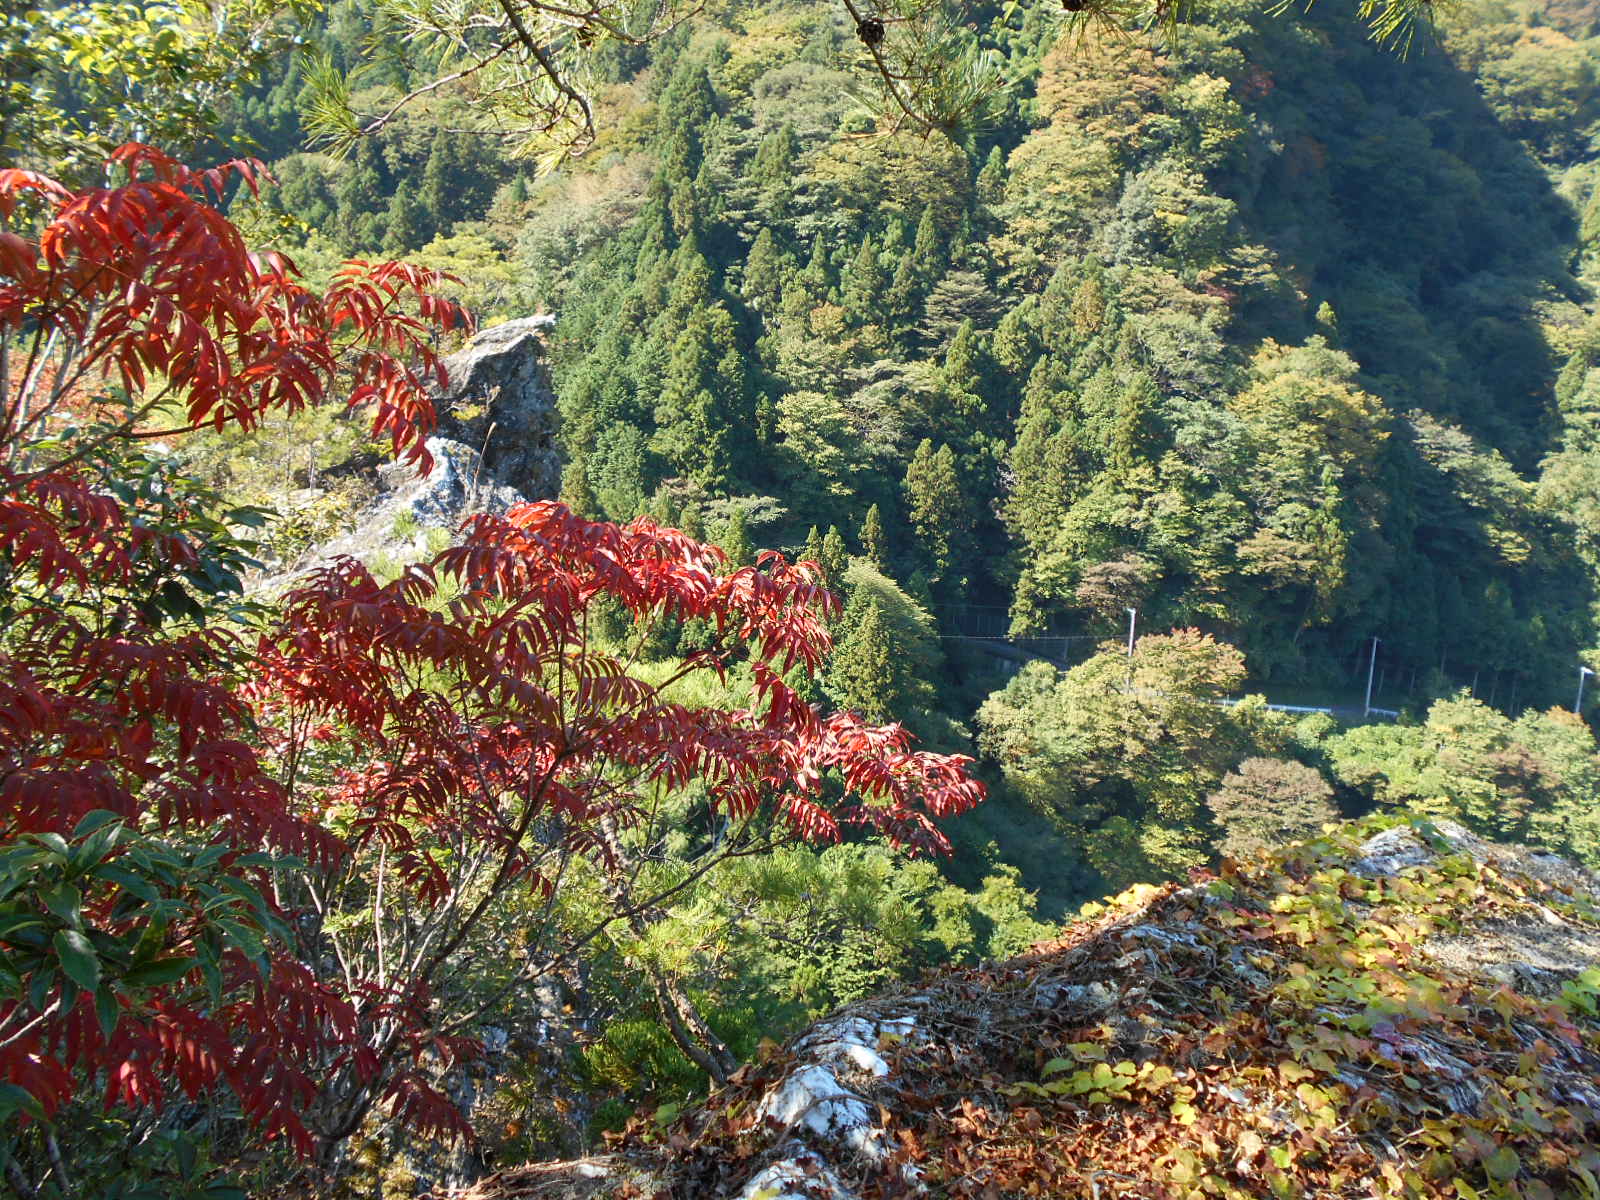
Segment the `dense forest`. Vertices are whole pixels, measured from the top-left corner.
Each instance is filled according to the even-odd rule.
[[[18,812],[106,761],[92,796],[77,785],[62,815],[9,819],[0,867],[0,1108],[9,1185],[22,1196],[234,1195],[307,1178],[284,1144],[310,1143],[322,1194],[402,1196],[485,1164],[580,1151],[643,1108],[663,1117],[797,1026],[898,978],[1021,951],[1080,905],[1128,886],[1248,857],[1372,809],[1444,816],[1600,867],[1600,754],[1582,682],[1600,665],[1600,14],[1585,4],[1465,0],[1395,44],[1342,8],[1209,2],[1180,30],[1080,19],[1084,5],[953,3],[955,37],[1002,82],[958,128],[898,128],[873,101],[874,33],[845,7],[787,1],[707,4],[640,39],[584,42],[593,143],[570,157],[529,153],[485,106],[484,91],[440,79],[418,17],[390,0],[205,6],[46,6],[49,20],[1,31],[7,490],[22,499],[0,515],[0,784]],[[483,325],[541,313],[559,415],[561,515],[438,533],[420,565],[390,559],[320,579],[283,599],[259,584],[312,561],[370,500],[370,463],[423,456],[420,381],[460,339],[457,303]],[[136,987],[186,987],[244,1027],[265,1011],[239,972],[282,951],[335,1026],[350,995],[359,1052],[328,1034],[269,1101],[190,1083],[165,1116],[144,1107],[160,1089],[102,1059],[80,1098],[12,1045],[50,1019],[106,1048]],[[280,392],[222,368],[197,400],[164,340],[122,358],[86,407],[71,344],[134,299],[49,291],[79,228],[69,192],[153,172],[139,212],[165,238],[199,195],[207,241],[137,261],[178,290],[216,270],[218,292],[189,301],[246,356],[253,321],[317,341]],[[545,780],[587,798],[537,820],[513,749],[554,645],[589,720],[629,732]],[[146,631],[137,668],[227,688],[204,703],[207,737],[250,747],[250,770],[192,767],[193,737],[157,685],[104,674],[101,648]],[[161,159],[105,155],[120,142],[154,142],[183,161],[262,160],[260,185],[187,177]],[[200,557],[114,546],[91,496],[113,496],[127,526],[188,540]],[[182,789],[147,763],[170,740],[181,785],[280,813],[242,823],[223,803],[161,800]],[[386,992],[400,947],[443,945],[402,1002]],[[106,705],[147,702],[112,749],[86,747]],[[351,378],[373,425],[321,403]],[[524,555],[508,575],[474,555]]]
[[[981,727],[1003,761],[1001,708],[1024,705],[1025,679],[977,713],[999,682],[989,650],[1007,640],[1058,668],[1082,666],[1136,614],[1139,630],[1196,629],[1243,655],[1217,692],[1312,704],[1358,704],[1370,669],[1378,703],[1418,715],[1460,691],[1511,716],[1570,701],[1594,633],[1597,554],[1585,515],[1594,504],[1584,398],[1595,388],[1596,59],[1583,16],[1479,4],[1449,17],[1401,56],[1338,11],[1286,23],[1243,5],[1209,8],[1204,23],[1160,44],[1092,27],[1065,37],[1044,9],[973,8],[967,16],[1014,86],[966,141],[875,131],[848,71],[859,48],[841,11],[772,5],[709,11],[649,48],[605,65],[607,122],[588,153],[551,177],[474,151],[459,101],[429,99],[355,145],[347,160],[301,151],[275,161],[279,184],[245,214],[311,264],[351,254],[404,253],[463,276],[467,298],[489,314],[552,311],[568,504],[617,521],[643,514],[718,538],[734,513],[745,538],[823,562],[848,599],[823,693],[856,710],[900,719],[933,745],[966,746]],[[1349,808],[1374,791],[1315,731],[1252,735],[1216,770],[1191,765],[1183,803],[1157,810],[1128,790],[1071,800],[1065,861],[1028,871],[1057,908],[1105,885],[1202,861],[1209,846],[1204,797],[1241,758],[1287,756],[1323,770]],[[295,143],[294,72],[243,106],[234,137],[278,150]],[[375,30],[355,6],[340,6],[322,33],[333,60],[360,62]],[[356,105],[380,112],[414,79],[374,62]],[[1487,746],[1528,746],[1496,713],[1469,705]],[[1109,819],[1122,834],[1085,862],[1083,834]]]

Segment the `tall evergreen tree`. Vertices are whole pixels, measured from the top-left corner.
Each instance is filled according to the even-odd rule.
[[[799,152],[799,140],[792,126],[786,123],[777,129],[766,134],[759,145],[750,170],[750,179],[756,190],[756,212],[761,219],[769,223],[789,219],[794,192],[796,160]]]
[[[384,236],[381,248],[384,254],[399,257],[418,248],[427,241],[425,231],[427,216],[409,181],[402,181],[390,199],[384,218]]]
[[[357,143],[350,161],[345,164],[335,188],[337,234],[342,249],[351,253],[376,250],[380,227],[379,214],[384,210],[389,189],[388,173],[376,137],[362,137]]]
[[[823,538],[820,562],[833,587],[841,587],[849,564],[848,551],[843,538],[837,526],[830,526],[827,535]]]
[[[979,173],[976,182],[977,200],[991,210],[1005,200],[1006,172],[1005,157],[999,145],[992,146],[983,168]]]
[[[954,565],[955,554],[966,531],[967,519],[953,452],[948,444],[935,449],[931,439],[925,439],[918,447],[906,474],[904,486],[908,515],[921,545],[934,581],[944,581]]]
[[[460,200],[463,183],[458,170],[456,142],[449,132],[441,128],[435,133],[423,171],[420,192],[420,200],[431,221],[430,236],[449,236],[461,214]],[[525,203],[526,192],[524,187],[523,199]]]
[[[775,315],[780,301],[785,280],[792,270],[792,265],[785,254],[780,250],[770,228],[764,227],[757,236],[745,261],[740,287],[740,292],[750,307],[765,316]]]
[[[703,514],[699,503],[691,500],[684,506],[679,519],[679,528],[686,535],[697,540],[704,540],[706,533]]]
[[[806,541],[800,558],[822,565],[825,557],[823,537],[816,525],[812,525],[809,529]],[[828,584],[833,585],[834,581],[830,579]]]
[[[938,227],[931,205],[925,207],[918,224],[913,245],[913,256],[918,270],[925,285],[939,278],[944,272],[949,262],[945,240]]]
[[[819,297],[825,294],[831,285],[833,276],[830,260],[822,233],[818,231],[813,238],[807,263],[800,273],[799,278],[813,295]]]
[[[879,316],[887,283],[879,254],[870,236],[862,239],[857,251],[847,267],[841,280],[841,300],[856,324],[875,323]]]
[[[718,536],[717,543],[727,555],[729,569],[735,569],[753,564],[755,559],[755,548],[748,534],[746,513],[743,505],[736,505],[731,508],[729,515]]]
[[[847,635],[835,648],[827,666],[825,688],[834,702],[874,722],[893,720],[895,703],[894,672],[888,632],[876,600],[868,599],[860,614],[846,614]]]
[[[875,502],[868,509],[860,535],[861,541],[865,555],[878,570],[887,572],[888,548],[879,505]]]

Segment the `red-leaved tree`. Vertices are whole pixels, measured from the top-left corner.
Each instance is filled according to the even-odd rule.
[[[911,752],[903,732],[813,710],[787,681],[817,669],[830,647],[824,618],[833,603],[813,565],[764,554],[759,566],[730,571],[718,550],[643,520],[626,527],[586,522],[550,502],[471,520],[457,545],[385,582],[348,559],[306,577],[271,614],[240,603],[248,550],[235,531],[258,514],[227,510],[141,446],[149,437],[257,423],[264,414],[346,397],[407,460],[426,470],[435,334],[465,322],[428,272],[398,264],[347,264],[324,296],[308,290],[284,258],[252,255],[216,205],[228,188],[255,183],[249,162],[193,173],[147,147],[126,147],[109,166],[121,182],[76,193],[28,171],[0,175],[0,726],[0,1118],[17,1131],[0,1166],[24,1196],[43,1172],[73,1188],[55,1121],[69,1097],[94,1088],[108,1111],[155,1112],[174,1095],[230,1103],[239,1123],[331,1165],[343,1138],[376,1117],[439,1133],[462,1127],[439,1083],[493,1005],[579,954],[612,923],[640,929],[713,864],[789,837],[834,838],[851,822],[918,848],[946,848],[935,822],[982,797],[962,758]],[[715,1076],[729,1057],[670,978],[651,973],[672,1034]],[[703,812],[702,845],[668,881],[647,871],[677,798],[691,793]],[[642,670],[635,653],[654,622],[692,620],[715,632],[665,674]],[[579,869],[600,880],[607,904],[584,923],[555,915],[564,880]],[[732,706],[679,700],[695,675],[714,677]],[[635,637],[596,636],[619,623]]]

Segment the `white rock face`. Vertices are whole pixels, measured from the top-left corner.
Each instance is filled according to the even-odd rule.
[[[403,464],[390,464],[379,471],[382,493],[357,515],[349,532],[315,547],[302,560],[300,571],[347,555],[369,563],[381,553],[404,561],[424,557],[429,549],[429,530],[440,530],[453,540],[462,521],[473,512],[502,513],[526,497],[487,476],[476,451],[459,442],[436,436],[428,439],[426,444],[434,464],[425,477]]]
[[[835,1063],[882,1078],[890,1069],[878,1049],[885,1034],[902,1039],[909,1037],[915,1029],[915,1022],[909,1017],[873,1022],[857,1017],[846,1017],[819,1025],[796,1045],[797,1051],[815,1058],[822,1063]]]
[[[797,1154],[770,1164],[750,1179],[738,1194],[738,1200],[853,1200],[854,1195],[819,1158],[796,1147]]]
[[[803,1063],[764,1099],[762,1117],[782,1126],[786,1133],[809,1133],[811,1140],[880,1162],[889,1154],[886,1136],[875,1120],[876,1107],[843,1080],[861,1077],[863,1086],[887,1076],[891,1069],[878,1048],[885,1037],[912,1038],[917,1026],[910,1016],[869,1020],[860,1016],[845,1016],[820,1024],[794,1046]],[[853,1194],[842,1185],[819,1154],[792,1140],[783,1147],[783,1156],[754,1176],[740,1193],[740,1200],[850,1200]]]
[[[393,462],[377,469],[378,496],[355,515],[348,531],[307,551],[291,571],[268,578],[262,589],[268,591],[318,566],[347,555],[371,564],[379,554],[405,562],[427,556],[441,535],[454,539],[463,519],[476,512],[502,513],[520,501],[556,497],[560,488],[560,459],[553,440],[556,422],[554,393],[544,367],[543,337],[555,319],[543,315],[509,322],[480,332],[462,350],[443,361],[449,383],[433,397],[439,421],[436,434],[425,443],[434,462],[426,477],[407,464]]]

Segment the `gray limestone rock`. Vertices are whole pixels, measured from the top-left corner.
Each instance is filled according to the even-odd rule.
[[[544,364],[543,336],[554,324],[554,316],[544,315],[513,320],[481,331],[460,351],[444,360],[449,384],[436,398],[440,437],[461,442],[482,456],[484,473],[495,482],[514,489],[528,499],[554,498],[560,491],[560,460],[555,444],[555,396]]]

